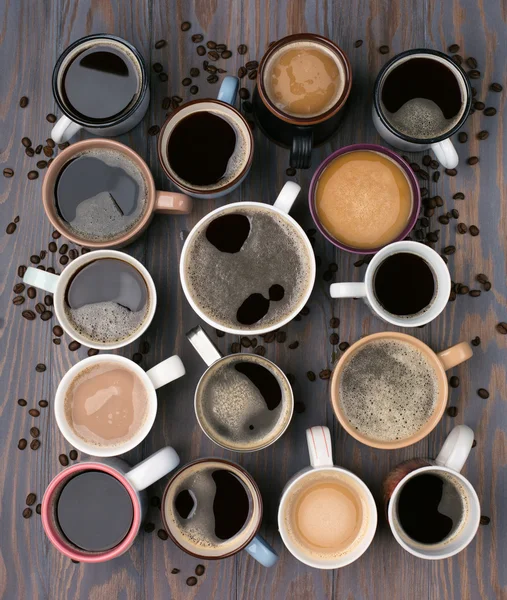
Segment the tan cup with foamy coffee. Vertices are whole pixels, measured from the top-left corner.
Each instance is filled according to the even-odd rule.
[[[447,404],[448,394],[447,371],[472,357],[472,349],[468,343],[462,342],[437,354],[421,341],[409,335],[392,332],[383,332],[364,337],[349,348],[339,361],[333,373],[331,384],[331,399],[335,413],[343,428],[352,436],[366,445],[382,449],[394,449],[408,446],[422,439],[432,431],[440,420]]]

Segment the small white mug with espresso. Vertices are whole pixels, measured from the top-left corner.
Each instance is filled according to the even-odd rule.
[[[134,362],[124,357],[110,354],[105,354],[87,358],[75,365],[65,374],[60,383],[55,396],[55,415],[58,427],[67,441],[78,450],[93,456],[107,457],[118,456],[136,447],[147,436],[153,425],[157,411],[157,389],[185,375],[185,369],[180,357],[174,355],[151,368],[146,372]]]
[[[331,436],[328,427],[316,426],[306,430],[311,466],[304,469],[292,477],[283,490],[278,512],[278,525],[281,537],[288,550],[300,561],[314,568],[327,569],[335,569],[348,565],[356,560],[367,550],[373,539],[377,524],[377,510],[373,496],[364,482],[351,472],[333,464]]]

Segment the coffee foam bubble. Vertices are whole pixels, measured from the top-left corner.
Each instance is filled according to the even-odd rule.
[[[275,326],[290,315],[298,306],[307,293],[312,280],[312,259],[300,233],[293,224],[276,212],[260,207],[238,207],[224,210],[213,218],[233,213],[247,216],[252,226],[249,235],[239,252],[233,254],[221,252],[207,240],[205,232],[212,219],[205,221],[199,231],[195,233],[187,253],[185,268],[185,277],[191,297],[201,310],[213,321],[223,326],[246,331]],[[261,293],[265,298],[269,298],[269,288],[274,284],[282,285],[285,291],[284,299],[270,303],[268,314],[252,325],[245,325],[238,322],[236,315],[238,309],[247,297],[254,293]]]
[[[114,343],[131,337],[143,324],[149,309],[149,300],[144,308],[139,311],[132,311],[113,301],[105,301],[86,305],[73,309],[66,305],[65,312],[71,324],[83,337],[87,338],[93,343]]]
[[[382,442],[404,440],[416,434],[423,428],[434,413],[439,394],[439,380],[436,371],[423,351],[406,342],[393,339],[372,341],[358,348],[347,361],[342,371],[339,384],[339,401],[342,411],[352,427],[365,437]]]
[[[443,135],[457,124],[461,117],[462,110],[454,117],[450,119],[446,119],[442,111],[438,105],[430,99],[420,98],[413,98],[405,103],[394,113],[389,113],[384,107],[385,113],[391,123],[397,130],[404,134],[417,139],[429,139]]]

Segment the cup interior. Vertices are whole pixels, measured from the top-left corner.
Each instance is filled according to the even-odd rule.
[[[60,382],[55,397],[55,415],[58,426],[62,434],[69,443],[82,452],[93,456],[108,457],[124,454],[134,448],[146,437],[154,423],[157,411],[157,394],[146,372],[134,362],[121,356],[108,354],[85,358],[68,370]],[[65,405],[67,392],[72,384],[80,374],[94,366],[105,363],[115,363],[120,367],[133,372],[142,383],[146,391],[147,403],[146,411],[142,423],[136,432],[123,443],[113,444],[100,444],[83,439],[77,432],[69,421],[68,412]]]
[[[159,135],[158,144],[159,159],[166,174],[179,188],[196,196],[223,191],[231,187],[245,175],[249,169],[253,159],[253,138],[250,127],[245,119],[235,108],[228,104],[217,100],[208,99],[193,101],[186,103],[172,113],[165,122]],[[236,135],[236,146],[224,176],[216,183],[209,185],[197,185],[183,179],[175,170],[171,164],[168,151],[168,145],[175,128],[186,118],[198,112],[210,113],[224,119],[233,129]],[[210,139],[209,148],[209,154],[213,153],[213,140]]]
[[[436,560],[449,557],[459,552],[468,545],[475,535],[479,526],[480,514],[479,500],[475,491],[470,482],[460,474],[444,467],[432,466],[425,466],[406,475],[396,488],[389,503],[388,510],[388,517],[392,532],[399,543],[408,551],[421,558]],[[419,542],[408,535],[400,522],[399,503],[400,497],[406,485],[414,478],[425,474],[434,474],[443,479],[448,479],[459,494],[462,505],[463,514],[457,525],[442,542],[431,544],[426,544]]]
[[[222,459],[204,458],[192,462],[181,469],[167,484],[162,501],[162,516],[165,527],[174,543],[182,550],[193,556],[204,559],[220,559],[236,554],[250,543],[260,528],[262,517],[262,499],[257,485],[251,476],[239,465]],[[230,539],[220,539],[214,533],[216,524],[213,507],[213,492],[209,485],[209,474],[218,470],[230,472],[241,482],[248,496],[249,507],[245,525]],[[188,491],[193,502],[191,511],[185,519],[179,514],[175,506],[175,501],[179,494]]]
[[[115,469],[105,464],[90,462],[85,462],[73,465],[60,472],[51,482],[45,492],[42,503],[41,512],[42,521],[45,532],[51,542],[59,551],[73,560],[89,563],[97,563],[106,561],[121,555],[133,544],[141,522],[141,508],[136,493],[128,481]],[[59,525],[56,512],[60,493],[71,478],[78,474],[88,471],[100,471],[112,476],[122,484],[128,493],[132,502],[133,510],[133,520],[130,530],[123,540],[112,549],[102,552],[94,552],[86,551],[76,546],[65,537]]]
[[[332,376],[331,385],[331,399],[334,411],[342,427],[353,437],[364,444],[378,449],[397,449],[411,445],[421,440],[433,430],[442,417],[448,399],[448,384],[445,371],[439,358],[428,346],[413,336],[395,332],[383,332],[364,337],[350,347],[341,358],[336,366]],[[350,422],[342,405],[340,395],[340,390],[344,369],[357,352],[373,342],[392,340],[405,342],[421,352],[428,363],[433,369],[438,392],[432,413],[423,426],[416,432],[400,439],[387,440],[365,435]]]
[[[245,353],[241,353],[224,357],[211,365],[205,372],[198,383],[195,394],[195,410],[198,421],[205,434],[214,442],[224,448],[238,452],[253,452],[269,446],[281,437],[289,425],[292,417],[294,404],[292,389],[286,376],[276,365],[264,357]],[[262,404],[261,394],[256,390],[250,390],[244,387],[247,380],[246,375],[238,375],[238,379],[230,380],[235,376],[234,365],[246,363],[263,367],[276,378],[281,390],[281,400],[279,405],[272,409]],[[257,434],[253,425],[247,426],[248,419],[260,419],[262,431]],[[269,424],[263,423],[262,415],[266,416],[269,412]],[[253,396],[254,391],[258,394]],[[252,396],[248,397],[249,392]]]
[[[335,467],[308,468],[291,480],[284,490],[278,512],[278,522],[280,534],[285,545],[298,560],[312,567],[323,569],[332,569],[342,567],[356,560],[366,551],[374,536],[377,523],[377,512],[374,500],[368,488],[358,477],[346,470]],[[324,514],[311,514],[312,495],[319,493],[323,486],[329,486],[338,485],[341,491],[348,496],[347,504],[342,505],[342,516],[347,513],[347,521],[339,536],[336,526],[329,527]],[[329,498],[330,505],[336,499]],[[324,501],[320,499],[320,506],[324,506]]]

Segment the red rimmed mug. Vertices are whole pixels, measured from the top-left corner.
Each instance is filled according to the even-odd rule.
[[[421,204],[420,189],[416,178],[410,166],[398,155],[394,152],[377,144],[354,144],[339,149],[327,157],[320,165],[312,178],[309,190],[309,206],[312,217],[318,229],[327,240],[337,247],[348,252],[359,254],[373,254],[377,252],[383,247],[390,243],[403,240],[413,228],[418,218]],[[337,239],[324,226],[319,216],[316,203],[317,190],[320,178],[331,163],[337,158],[347,154],[363,151],[367,151],[380,154],[395,163],[405,175],[412,194],[412,206],[405,226],[401,232],[378,247],[364,248],[349,245]]]
[[[88,461],[79,463],[67,468],[54,477],[45,492],[42,503],[41,512],[42,521],[45,532],[53,546],[63,554],[73,560],[89,563],[101,563],[115,558],[126,552],[133,544],[147,510],[148,500],[145,489],[166,475],[177,467],[179,463],[179,456],[172,447],[164,447],[134,467],[117,458],[104,460],[100,462]],[[59,525],[56,512],[59,496],[66,484],[77,474],[92,471],[96,471],[108,474],[113,477],[125,488],[132,502],[133,514],[132,524],[127,534],[119,544],[109,550],[92,552],[77,547],[66,538]]]

